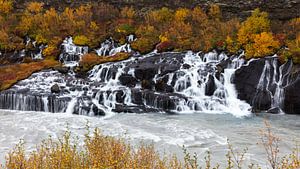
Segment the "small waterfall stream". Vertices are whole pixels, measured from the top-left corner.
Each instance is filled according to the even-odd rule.
[[[284,94],[284,89],[289,83],[291,70],[293,65],[292,61],[289,61],[284,64],[280,66],[278,63],[278,59],[276,55],[275,56],[265,59],[265,62],[264,66],[263,71],[260,77],[259,82],[257,86],[257,92],[255,97],[253,101],[256,102],[260,102],[256,100],[263,99],[270,99],[270,107],[273,108],[278,108],[282,114],[283,110]],[[263,94],[264,98],[261,98]],[[259,104],[258,107],[260,106]]]

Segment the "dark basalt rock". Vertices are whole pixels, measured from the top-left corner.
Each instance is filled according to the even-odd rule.
[[[136,78],[135,78],[130,75],[126,74],[122,74],[119,78],[120,83],[125,86],[130,87],[135,87],[137,83],[138,82]]]
[[[131,89],[132,98],[132,102],[135,104],[139,105],[143,105],[143,97],[142,92],[138,89],[133,89],[132,91]]]
[[[97,106],[93,105],[92,108],[92,110],[95,116],[105,116],[105,111],[101,109],[100,110]]]
[[[188,64],[183,64],[182,67],[184,69],[190,69],[192,67]]]
[[[155,90],[159,92],[173,93],[172,92],[174,91],[173,87],[167,84],[162,80],[159,80],[155,85]]]
[[[272,102],[272,97],[271,92],[266,90],[261,90],[263,91],[259,91],[256,93],[252,102],[252,106],[254,111],[269,110],[271,108]]]
[[[61,66],[53,68],[55,70],[63,74],[67,74],[69,72],[70,68],[68,67],[64,67]]]
[[[148,89],[152,90],[154,87],[155,83],[151,80],[142,80],[141,85],[143,89]]]
[[[284,89],[285,93],[284,106],[284,110],[286,113],[293,114],[300,114],[300,72],[297,73],[299,73],[298,77],[294,82],[290,84]]]
[[[212,96],[214,93],[216,89],[216,85],[214,79],[215,78],[211,75],[209,75],[208,80],[205,85],[205,95],[210,96]]]
[[[54,93],[60,93],[60,88],[58,84],[56,84],[51,87],[51,92]]]
[[[281,114],[282,112],[282,110],[280,108],[277,107],[269,109],[266,113],[273,114]]]
[[[250,104],[252,104],[252,101],[255,95],[257,89],[256,88],[259,82],[261,74],[262,74],[265,63],[265,59],[257,59],[259,60],[254,60],[249,63],[249,65],[247,65],[243,66],[234,73],[232,80],[235,85],[238,94],[238,98],[245,101]]]

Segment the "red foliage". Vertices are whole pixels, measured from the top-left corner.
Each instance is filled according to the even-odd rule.
[[[158,51],[159,52],[165,52],[170,51],[174,49],[174,44],[170,41],[166,41],[159,43],[156,47],[156,48]]]

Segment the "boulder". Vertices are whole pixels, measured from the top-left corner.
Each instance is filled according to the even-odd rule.
[[[60,66],[53,68],[53,69],[63,74],[67,74],[69,72],[70,68],[69,67],[65,67]]]
[[[148,89],[152,90],[154,87],[155,83],[151,80],[142,80],[141,85],[143,89]]]
[[[172,92],[174,91],[173,87],[167,84],[162,80],[159,80],[155,85],[155,90],[159,92],[173,93]]]
[[[54,84],[51,88],[51,92],[54,93],[60,93],[60,88],[58,84]]]
[[[212,75],[209,75],[208,79],[205,85],[205,95],[210,96],[212,96],[214,93],[216,89],[217,88],[215,83],[214,78]]]
[[[158,72],[158,66],[154,64],[149,63],[147,64],[143,64],[138,68],[136,68],[134,73],[136,78],[140,80],[149,80],[153,79]]]
[[[95,116],[105,116],[105,111],[101,109],[100,110],[97,106],[93,105],[92,108],[92,110]]]
[[[125,86],[130,87],[135,87],[137,83],[138,82],[136,78],[135,78],[130,75],[126,74],[122,74],[119,78],[120,83]]]

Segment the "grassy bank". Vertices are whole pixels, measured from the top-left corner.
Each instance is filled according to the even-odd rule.
[[[46,60],[36,62],[24,63],[18,64],[8,65],[1,67],[0,68],[0,91],[10,88],[13,85],[19,81],[27,78],[32,74],[41,70],[46,69],[52,68],[57,66],[61,66],[59,62],[55,60],[48,59]]]

